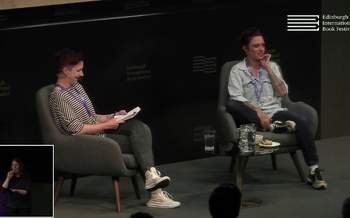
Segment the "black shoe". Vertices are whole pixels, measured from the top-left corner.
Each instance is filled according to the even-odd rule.
[[[272,126],[272,131],[275,133],[283,133],[288,131],[288,128],[286,122],[280,121],[275,121],[271,124]]]
[[[321,171],[324,171],[317,168],[316,168],[314,172],[309,172],[308,180],[308,184],[314,186],[312,187],[318,190],[323,190],[327,188],[327,184],[323,178],[321,174]]]
[[[291,132],[295,132],[296,130],[296,125],[294,121],[289,120],[287,121],[275,121],[271,124],[272,126],[272,131],[275,133],[280,133]]]

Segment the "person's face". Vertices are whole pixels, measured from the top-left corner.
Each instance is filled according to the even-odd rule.
[[[250,43],[249,42],[248,46],[243,46],[243,49],[246,54],[247,57],[254,60],[259,61],[263,59],[264,58],[265,50],[265,44],[264,40],[262,36],[254,36],[253,38],[252,36]]]
[[[82,61],[77,64],[78,65],[68,66],[64,67],[63,70],[64,73],[68,79],[69,83],[73,84],[77,83],[79,78],[84,76],[83,69],[84,65],[83,61]]]
[[[11,164],[12,171],[16,174],[18,174],[20,166],[19,165],[16,161],[12,161],[12,166]]]

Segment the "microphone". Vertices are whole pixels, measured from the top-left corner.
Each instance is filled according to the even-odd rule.
[[[267,53],[260,53],[264,56],[260,58],[260,62],[264,61],[265,58],[269,56],[271,57],[271,55]],[[254,54],[258,54],[258,52],[247,52],[244,54],[248,55],[251,54],[256,55]]]
[[[82,81],[82,77],[81,76],[77,78],[71,77],[65,74],[62,76],[58,74],[57,73],[57,77],[60,78],[67,78],[75,81],[76,79],[80,84]]]
[[[78,77],[78,78],[71,77],[67,75],[65,75],[65,77],[74,81],[77,80],[79,83],[82,82],[82,77]]]

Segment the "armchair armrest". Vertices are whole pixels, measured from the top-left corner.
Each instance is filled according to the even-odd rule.
[[[59,140],[54,140],[58,143],[54,143],[55,159],[59,160],[59,162],[55,162],[55,169],[70,173],[104,175],[123,174],[123,172],[127,170],[123,158],[121,150],[118,143],[111,139],[97,136],[87,135],[77,135],[75,136],[61,135]]]
[[[237,128],[234,120],[231,114],[228,113],[225,106],[218,106],[217,111],[217,113],[219,133],[218,137],[220,141],[220,147],[225,150],[227,151],[231,149],[233,144],[232,142],[236,140],[236,135],[235,133]]]

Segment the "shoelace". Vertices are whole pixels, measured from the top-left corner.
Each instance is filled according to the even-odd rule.
[[[173,198],[173,196],[166,191],[162,191],[162,192],[165,198],[166,197],[168,199],[172,200]]]
[[[318,169],[320,170],[315,170],[315,178],[319,181],[323,180],[323,178],[321,174],[321,172],[325,172],[323,168],[322,170]]]
[[[154,170],[150,170],[153,179],[155,176],[154,174],[155,174],[160,177],[161,176],[161,173],[157,169],[154,168]],[[153,173],[155,173],[153,174]]]

